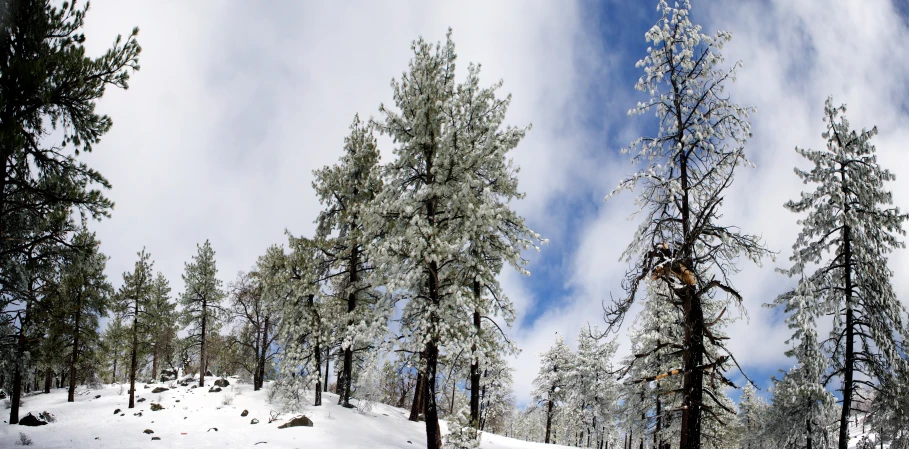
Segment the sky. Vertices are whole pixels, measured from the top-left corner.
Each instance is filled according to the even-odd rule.
[[[242,270],[248,270],[269,245],[286,243],[285,231],[312,236],[320,206],[311,187],[313,170],[337,162],[353,115],[380,117],[379,104],[392,104],[391,79],[400,78],[411,56],[411,41],[421,36],[431,42],[442,40],[451,26],[462,77],[469,62],[481,63],[483,85],[505,80],[501,93],[514,95],[506,123],[533,128],[512,154],[526,198],[512,205],[550,243],[530,256],[529,278],[506,268],[499,279],[519,312],[509,335],[523,351],[512,361],[517,402],[528,403],[539,356],[561,334],[572,346],[582,327],[603,325],[602,303],[621,294],[620,282],[628,265],[618,259],[635,230],[633,192],[603,201],[623,177],[637,170],[620,151],[638,136],[655,134],[652,118],[626,115],[645,95],[633,89],[642,69],[634,66],[646,53],[645,32],[659,20],[655,1],[586,0],[421,2],[417,1],[368,2],[274,1],[266,5],[243,1],[99,0],[92,3],[84,26],[89,55],[100,55],[118,35],[140,27],[141,70],[132,76],[129,90],[109,90],[97,106],[114,120],[113,128],[84,160],[111,180],[109,196],[116,204],[111,218],[92,225],[110,259],[107,272],[116,287],[144,246],[177,294],[183,290],[181,273],[201,242],[209,239],[216,252],[220,278],[227,284]],[[798,230],[797,217],[781,206],[805,188],[791,169],[806,166],[794,147],[822,148],[823,104],[828,95],[848,106],[847,116],[854,128],[879,128],[876,144],[881,164],[897,174],[890,186],[896,204],[909,209],[909,54],[900,47],[909,40],[909,7],[901,0],[729,0],[721,2],[692,1],[692,18],[708,33],[729,30],[733,37],[723,50],[727,65],[742,60],[736,81],[725,88],[734,103],[758,108],[751,118],[753,136],[745,150],[757,168],[740,170],[723,204],[723,221],[760,235],[777,256],[758,267],[744,261],[733,282],[743,294],[747,314],[728,328],[731,349],[745,371],[766,394],[771,375],[794,364],[784,356],[789,334],[780,311],[762,307],[793,284],[774,269],[785,268]],[[891,256],[891,269],[902,274],[909,264],[909,254],[902,249]],[[909,280],[900,274],[893,279],[898,296],[909,305]],[[381,139],[383,162],[393,157],[391,140]]]

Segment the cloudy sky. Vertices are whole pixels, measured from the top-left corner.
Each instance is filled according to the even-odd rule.
[[[144,246],[179,293],[183,265],[195,252],[196,244],[209,239],[216,251],[221,278],[226,282],[250,267],[268,245],[285,242],[284,230],[310,236],[320,207],[311,188],[312,170],[337,161],[352,115],[377,116],[380,103],[392,104],[390,81],[406,69],[415,37],[438,42],[451,26],[462,70],[471,62],[482,63],[485,84],[504,79],[503,93],[514,94],[507,122],[534,127],[513,154],[527,198],[514,205],[550,243],[532,258],[530,278],[506,271],[500,278],[520,314],[510,334],[524,351],[514,362],[517,401],[527,402],[539,355],[561,333],[572,345],[581,326],[602,324],[601,302],[616,294],[626,266],[618,260],[635,227],[631,193],[603,202],[620,178],[636,169],[618,151],[638,136],[655,134],[646,119],[625,114],[644,96],[632,88],[642,72],[634,66],[648,48],[643,35],[658,19],[655,1],[601,1],[353,2],[303,1],[268,2],[159,0],[98,0],[92,3],[85,30],[89,52],[98,55],[119,35],[140,26],[141,72],[134,74],[129,91],[109,91],[98,107],[114,119],[114,128],[86,159],[112,181],[113,218],[94,225],[111,260],[107,272],[117,286]],[[881,163],[898,175],[891,187],[897,204],[909,209],[909,55],[902,47],[909,41],[909,8],[903,0],[776,0],[712,2],[693,0],[693,19],[707,31],[730,30],[734,36],[723,52],[727,62],[743,61],[737,82],[726,89],[735,103],[757,107],[747,152],[758,168],[741,171],[725,202],[724,220],[761,235],[779,257],[758,267],[745,264],[734,282],[744,294],[748,315],[730,327],[733,351],[751,377],[766,391],[770,375],[793,364],[783,354],[788,334],[780,312],[760,307],[792,284],[773,269],[785,266],[797,231],[796,217],[781,206],[803,189],[791,168],[806,165],[793,151],[795,146],[821,148],[823,102],[829,94],[849,107],[847,116],[855,128],[878,126],[876,141]],[[909,266],[905,249],[892,256],[891,267],[900,274]],[[901,274],[894,279],[898,294],[906,301],[909,283]],[[392,158],[391,142],[383,141],[383,159]]]

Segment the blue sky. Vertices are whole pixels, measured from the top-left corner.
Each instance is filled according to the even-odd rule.
[[[284,230],[311,235],[319,205],[310,187],[312,170],[337,161],[352,115],[378,116],[379,103],[391,103],[390,80],[406,69],[412,40],[420,36],[435,42],[452,26],[462,71],[470,61],[482,63],[484,84],[504,79],[503,93],[514,94],[508,123],[534,126],[513,154],[527,198],[514,205],[550,243],[531,257],[530,278],[506,270],[500,279],[520,314],[510,334],[524,351],[514,361],[516,398],[525,403],[538,367],[536,357],[562,333],[571,345],[581,326],[603,324],[600,303],[617,293],[626,265],[617,260],[637,225],[625,219],[633,210],[633,194],[626,193],[608,203],[602,200],[633,167],[618,151],[636,137],[653,132],[653,118],[625,115],[644,96],[632,88],[641,72],[635,65],[647,48],[643,33],[659,19],[655,1],[372,2],[273,2],[266,8],[238,1],[204,2],[118,0],[93,3],[85,26],[90,51],[100,52],[117,35],[139,25],[143,65],[126,92],[110,91],[98,107],[114,118],[114,128],[87,159],[113,182],[111,197],[117,204],[112,218],[96,225],[105,252],[111,256],[108,272],[116,285],[144,245],[177,292],[183,290],[180,275],[198,243],[210,238],[217,255],[221,277],[226,283],[251,266],[269,245],[284,242]],[[797,228],[794,216],[781,207],[803,188],[791,171],[799,161],[794,146],[821,147],[823,100],[829,95],[849,105],[848,117],[856,127],[880,127],[876,143],[882,160],[899,178],[892,186],[897,204],[909,207],[909,88],[909,54],[899,47],[909,40],[909,7],[886,0],[849,1],[770,0],[713,2],[693,0],[693,17],[709,34],[718,29],[732,31],[733,39],[723,52],[728,63],[743,60],[737,82],[726,87],[734,102],[759,108],[752,118],[754,136],[746,150],[758,168],[741,171],[727,198],[723,219],[763,236],[780,257],[757,268],[746,264],[734,282],[745,293],[748,316],[729,327],[733,350],[752,378],[764,389],[771,374],[792,364],[782,355],[788,334],[779,312],[759,307],[790,285],[774,268],[785,266]],[[898,273],[909,260],[904,250],[893,256],[891,265]],[[909,282],[897,277],[894,284],[903,299],[909,291]],[[391,141],[381,140],[384,160],[391,158]]]

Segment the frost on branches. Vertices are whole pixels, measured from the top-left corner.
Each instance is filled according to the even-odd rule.
[[[849,421],[858,387],[878,388],[880,384],[888,385],[893,375],[906,365],[898,346],[909,337],[903,315],[907,312],[895,296],[890,280],[893,274],[887,265],[887,257],[893,249],[906,246],[897,237],[905,234],[902,225],[908,216],[892,205],[892,194],[884,188],[884,183],[894,179],[894,175],[879,165],[870,139],[878,132],[876,128],[855,132],[843,115],[846,106],[835,107],[829,97],[825,104],[825,120],[828,129],[821,135],[827,140],[826,150],[795,149],[815,166],[808,171],[794,169],[804,183],[818,185],[814,191],[802,193],[800,199],[785,204],[792,212],[808,214],[798,222],[803,227],[793,247],[792,266],[785,274],[802,277],[797,288],[800,294],[788,293],[777,299],[776,304],[785,305],[787,312],[796,309],[802,312],[800,320],[830,316],[833,323],[831,335],[820,343],[832,364],[821,380],[825,386],[835,378],[841,379],[842,403],[838,441],[838,448],[845,449],[849,446]],[[816,266],[816,271],[806,276],[806,268]]]
[[[644,281],[649,278],[665,285],[669,293],[668,301],[678,313],[682,339],[666,343],[679,344],[682,405],[680,445],[683,449],[701,448],[702,425],[722,419],[723,410],[703,408],[706,398],[717,397],[723,384],[730,384],[723,374],[734,359],[719,334],[721,318],[731,313],[729,307],[741,307],[742,299],[728,279],[736,270],[739,257],[744,257],[756,263],[769,254],[757,236],[741,233],[737,227],[720,223],[723,191],[731,185],[736,168],[749,164],[744,152],[745,141],[751,135],[748,114],[752,109],[733,104],[724,92],[724,83],[734,79],[738,63],[728,70],[719,67],[724,62],[719,50],[732,36],[722,30],[714,36],[702,35],[700,26],[692,24],[689,18],[690,3],[684,0],[673,7],[660,0],[661,20],[645,34],[647,41],[652,43],[645,58],[637,64],[645,70],[635,87],[651,96],[628,113],[633,114],[654,113],[660,122],[655,137],[640,137],[622,152],[632,153],[632,162],[645,164],[644,168],[622,182],[610,196],[626,189],[640,189],[636,202],[643,220],[633,240],[622,256],[632,265],[623,284],[626,294],[607,309],[606,318],[611,330],[618,329]],[[714,346],[717,352],[707,351],[708,344]]]
[[[344,138],[344,153],[337,164],[314,171],[313,187],[325,209],[319,214],[317,236],[326,242],[322,249],[326,259],[326,268],[332,272],[327,279],[332,287],[327,290],[330,299],[343,303],[335,318],[339,321],[338,337],[343,351],[342,367],[338,380],[339,403],[349,408],[353,377],[354,353],[364,351],[383,335],[389,312],[382,304],[382,295],[374,290],[366,276],[372,269],[366,248],[376,237],[365,230],[366,215],[382,185],[379,168],[380,157],[375,136],[375,124],[370,121],[364,123],[355,115],[348,137]]]
[[[511,305],[499,290],[494,277],[505,263],[520,267],[525,263],[519,252],[533,246],[540,238],[525,227],[522,219],[511,211],[507,201],[518,197],[514,167],[504,157],[524,136],[524,130],[501,126],[509,101],[497,99],[493,93],[498,84],[489,89],[478,88],[478,66],[471,66],[467,82],[458,86],[454,81],[456,53],[449,33],[446,43],[433,46],[420,39],[413,44],[414,56],[400,81],[393,81],[395,109],[380,107],[385,117],[383,132],[393,137],[395,160],[385,166],[385,184],[373,203],[367,227],[383,237],[368,248],[375,272],[384,274],[387,290],[407,300],[402,312],[401,327],[407,337],[404,349],[419,355],[425,413],[428,448],[441,447],[436,398],[437,369],[441,356],[464,352],[476,359],[474,373],[478,373],[485,352],[482,322],[499,314],[509,321],[514,314]]]

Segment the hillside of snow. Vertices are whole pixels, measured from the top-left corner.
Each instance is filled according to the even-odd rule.
[[[323,406],[305,408],[302,413],[313,421],[313,427],[295,427],[277,429],[298,414],[282,414],[276,422],[268,423],[270,411],[279,407],[268,403],[265,389],[255,392],[250,384],[238,384],[235,379],[228,379],[233,383],[219,392],[208,393],[209,387],[197,388],[179,386],[160,393],[151,393],[155,387],[167,387],[173,384],[137,384],[137,399],[144,398],[134,409],[128,409],[128,386],[108,385],[98,390],[78,389],[75,403],[66,403],[67,389],[53,389],[50,394],[39,393],[26,396],[20,412],[20,420],[30,412],[36,416],[45,411],[55,415],[57,421],[40,427],[8,425],[8,409],[2,411],[6,415],[0,429],[0,448],[13,448],[23,432],[31,439],[35,448],[206,448],[210,447],[265,448],[371,448],[421,448],[426,446],[424,424],[407,421],[408,411],[377,403],[368,413],[336,406],[338,396],[330,393],[323,393]],[[545,445],[484,433],[481,446],[486,449],[554,449],[565,446]],[[151,403],[160,403],[164,408],[158,411],[151,411]],[[223,404],[228,397],[234,397],[230,405]],[[241,417],[243,410],[248,410],[248,416]],[[147,429],[153,430],[151,434],[143,433]],[[250,424],[255,417],[259,423]]]

